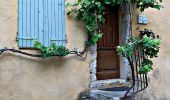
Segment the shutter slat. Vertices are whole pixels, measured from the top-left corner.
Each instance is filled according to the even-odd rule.
[[[66,31],[65,32],[66,28],[65,22],[66,24],[65,19],[65,0],[62,0],[63,5],[62,8],[62,16],[63,14],[62,19],[63,25],[62,23],[63,27],[62,38],[65,39],[65,42],[64,40],[62,45],[65,46],[66,46]]]
[[[61,24],[59,22],[60,18],[59,20],[59,8],[58,4],[59,0],[58,0],[55,2],[56,8],[55,7],[56,11],[56,34],[55,38],[57,39],[58,36],[59,38],[59,27]],[[56,41],[54,42],[58,45],[60,44]]]
[[[44,26],[43,25],[44,29],[44,44],[47,48],[48,46],[48,33],[49,35],[48,30],[48,23],[49,25],[48,20],[48,5],[47,0],[44,0],[44,14],[43,18],[44,24],[43,22]]]
[[[43,40],[44,36],[43,37],[44,33],[44,24],[43,20],[45,20],[43,18],[44,14],[44,10],[43,6],[44,4],[44,0],[39,0],[39,33],[38,40],[43,44],[44,44]]]
[[[35,37],[35,0],[31,0],[31,21],[30,26],[31,24],[31,31],[30,29],[31,32],[30,33],[31,37]],[[30,44],[31,47],[35,46],[34,45],[33,40],[30,40],[31,43]]]
[[[35,23],[34,21],[35,27],[35,33],[34,33],[37,40],[39,40],[38,36],[39,38],[39,0],[35,0]]]
[[[30,37],[31,37],[31,2],[30,1],[32,0],[27,0],[27,9],[26,7],[27,11],[27,24],[26,35]],[[32,40],[26,40],[26,46],[29,47],[31,46],[31,42],[30,41]]]
[[[52,16],[52,0],[48,0],[48,11],[49,23],[48,22],[49,26],[48,24],[49,28],[49,35],[48,40],[49,38],[48,42],[48,45],[52,44],[51,43],[50,39],[52,38],[52,21],[53,23]]]
[[[52,10],[51,8],[52,14],[52,29],[51,38],[54,37],[55,38],[56,29],[55,25],[56,27],[56,21],[55,12],[55,8],[54,10],[55,6],[55,0],[52,0]],[[54,41],[50,41],[51,43],[49,44],[54,43],[56,43]]]
[[[21,42],[24,42],[20,39],[19,38],[22,37],[23,31],[23,26],[22,25],[23,21],[22,17],[23,19],[23,0],[19,0],[18,3],[19,3],[18,12],[18,37],[17,36],[19,43],[18,41],[18,46],[21,47],[22,47],[23,43]]]
[[[27,0],[23,0],[23,35],[21,36],[26,37],[27,33]],[[23,43],[22,47],[26,47],[27,43],[27,41],[26,40],[22,40],[23,42]]]
[[[62,29],[62,20],[61,22],[62,18],[61,20],[62,13],[61,9],[62,11],[61,7],[62,8],[61,4],[61,0],[57,0],[60,2],[58,2],[59,10],[58,9],[59,13],[59,23],[61,23],[58,29],[59,29],[59,33],[58,31],[59,37],[57,38],[62,39],[62,36],[61,38],[62,35],[61,36]],[[60,44],[61,46],[61,41],[57,41],[59,46]]]

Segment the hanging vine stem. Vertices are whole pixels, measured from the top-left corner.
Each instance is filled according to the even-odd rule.
[[[86,45],[83,51],[79,52],[78,50],[70,51],[70,54],[75,54],[80,57],[83,61],[87,58],[88,50],[88,46]],[[86,56],[83,56],[84,55]]]
[[[44,58],[42,54],[35,54],[29,53],[19,50],[18,50],[14,48],[9,48],[5,47],[2,49],[0,49],[0,55],[1,55],[6,52],[12,52],[24,55],[32,57],[43,58]],[[84,51],[80,52],[76,50],[72,51],[70,51],[69,54],[72,54],[73,56],[73,54],[78,56],[79,57],[83,60],[85,60],[87,57],[87,50],[82,50]],[[59,55],[50,55],[53,56],[58,56],[61,57]],[[82,56],[85,54],[85,57]]]

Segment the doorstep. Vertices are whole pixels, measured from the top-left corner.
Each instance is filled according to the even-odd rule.
[[[111,79],[109,80],[100,80],[93,82],[90,84],[90,88],[88,90],[82,91],[79,95],[78,100],[122,100],[122,99],[124,96],[126,92],[129,88],[130,84],[130,82],[125,81],[127,80],[119,79]],[[127,97],[125,100],[134,100],[134,96],[133,98],[129,93]]]
[[[99,80],[95,81],[90,84],[90,88],[93,89],[105,88],[114,87],[118,87],[129,86],[130,84],[130,82],[125,81],[127,80],[121,79],[110,79],[108,80]]]

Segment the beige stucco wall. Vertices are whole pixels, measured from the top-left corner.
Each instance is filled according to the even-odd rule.
[[[16,54],[8,53],[4,53],[0,58],[0,100],[72,100],[76,99],[78,93],[84,89],[88,87],[90,79],[89,78],[89,64],[90,60],[89,55],[86,61],[82,61],[77,57],[71,56],[64,58],[59,58],[55,57],[46,59],[41,59],[33,58]],[[150,28],[155,32],[161,35],[162,39],[161,50],[159,54],[159,58],[154,60],[154,72],[149,74],[149,88],[145,91],[139,95],[138,100],[169,100],[170,98],[169,87],[170,81],[169,77],[170,73],[170,43],[169,41],[170,37],[169,33],[170,27],[170,0],[164,0],[164,8],[160,11],[150,9],[143,13],[149,17],[149,22],[148,26],[138,25],[135,18],[133,26],[133,31],[136,33],[138,27],[143,28]],[[18,3],[17,0],[0,0],[0,48],[7,47],[13,47],[17,48],[16,34],[17,32],[17,16],[18,12],[17,7]],[[85,32],[83,30],[83,24],[70,17],[66,17],[67,27],[67,40],[68,38],[67,46],[69,49],[78,48],[83,49],[85,37],[87,37]],[[29,50],[25,51],[32,53],[35,51]],[[135,13],[134,18],[139,14]],[[66,0],[69,1],[75,1],[73,0]]]
[[[162,38],[162,42],[160,51],[159,56],[158,58],[153,60],[154,62],[154,70],[149,75],[149,86],[147,90],[142,94],[142,92],[138,99],[139,100],[170,100],[170,77],[169,79],[170,73],[170,40],[169,42],[170,38],[170,1],[168,0],[163,0],[164,9],[160,10],[155,10],[151,9],[147,10],[143,14],[147,15],[149,19],[149,22],[147,26],[139,25],[135,22],[133,27],[135,32],[137,27],[143,28],[147,28],[152,29],[155,33],[159,34]],[[137,14],[137,12],[135,16],[139,15]],[[135,19],[134,21],[136,21]]]
[[[89,55],[86,60],[87,61],[83,61],[79,58],[75,56],[71,56],[62,58],[55,57],[46,59],[41,59],[33,58],[17,54],[5,53],[0,58],[0,100],[72,100],[76,99],[78,93],[89,86]],[[17,28],[18,0],[0,0],[0,48],[5,47],[13,47],[17,48],[17,43],[16,38],[17,32]],[[79,22],[75,21],[75,19],[66,17],[67,27],[67,47],[71,50],[74,48],[80,48],[81,51],[84,46],[84,42],[87,36],[83,30],[83,25]],[[33,53],[35,51],[27,50],[26,52]]]

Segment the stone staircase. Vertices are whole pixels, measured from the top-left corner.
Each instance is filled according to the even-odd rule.
[[[79,94],[78,99],[79,100],[123,100],[123,98],[126,92],[129,88],[129,83],[124,80],[120,79],[116,79],[112,80],[98,81],[95,81],[97,82],[91,84],[91,88],[83,91]],[[135,97],[129,94],[128,95],[125,100],[135,100]]]

